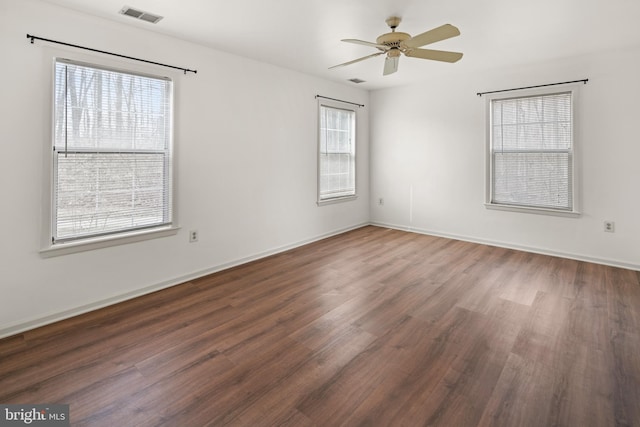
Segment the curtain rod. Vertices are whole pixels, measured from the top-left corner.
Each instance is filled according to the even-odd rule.
[[[546,84],[523,87],[508,89],[499,90],[483,92],[478,92],[476,96],[481,96],[487,94],[497,93],[502,92],[513,91],[527,89],[543,87],[550,86],[566,84],[582,82],[585,84],[587,83],[589,79],[582,79],[578,80],[562,82]]]
[[[361,107],[362,107],[366,106],[364,104],[360,104],[348,101],[340,100],[341,99],[332,98],[320,95],[316,95],[315,98],[322,98],[337,101],[349,104],[354,105]]]
[[[114,56],[129,59],[161,66],[175,69],[183,71],[185,75],[188,72],[197,73],[197,70],[193,70],[181,67],[174,66],[142,59],[119,54],[86,47],[82,46],[58,41],[27,34],[26,37],[31,40],[31,44],[34,44],[34,40],[40,40],[52,43],[59,44],[72,47],[91,51]]]

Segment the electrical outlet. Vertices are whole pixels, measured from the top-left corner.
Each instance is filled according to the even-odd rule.
[[[604,221],[604,231],[607,232],[611,232],[611,233],[615,232],[615,222],[611,221]]]
[[[189,232],[189,242],[193,243],[198,241],[198,231],[196,230],[192,230],[190,231]]]
[[[383,206],[384,204],[384,198],[380,197],[378,200],[378,204],[379,206]]]

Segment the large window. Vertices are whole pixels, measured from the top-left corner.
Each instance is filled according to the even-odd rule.
[[[115,235],[126,235],[138,231],[169,227],[172,222],[171,136],[172,132],[172,83],[169,79],[118,71],[65,60],[55,60],[53,154],[52,175],[53,179],[51,236],[53,245]]]
[[[492,96],[489,100],[489,151],[490,175],[488,181],[488,206],[542,212],[575,214],[574,149],[574,116],[573,112],[574,92],[566,89],[559,92],[551,92],[521,95],[517,97]]]
[[[327,104],[320,104],[319,135],[319,184],[318,203],[353,198],[356,194],[355,152],[356,142],[355,136],[356,116],[355,110],[345,107]]]

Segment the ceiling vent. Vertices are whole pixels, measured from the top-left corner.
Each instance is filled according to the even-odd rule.
[[[163,17],[155,14],[132,8],[128,6],[124,6],[119,12],[121,14],[155,24],[159,22]]]
[[[365,82],[366,81],[356,78],[352,78],[354,79],[349,79],[349,81],[350,81],[357,84]]]

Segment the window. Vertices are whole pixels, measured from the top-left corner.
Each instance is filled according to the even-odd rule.
[[[356,141],[355,137],[356,115],[355,110],[351,108],[321,103],[319,113],[319,154],[318,203],[354,198],[356,194],[355,171],[355,151]]]
[[[493,96],[488,100],[489,112],[489,158],[488,201],[487,206],[517,210],[527,210],[540,213],[576,214],[574,167],[574,90],[564,88],[561,92],[530,92],[518,97]]]
[[[55,64],[54,96],[51,231],[51,245],[74,242],[108,236],[129,235],[142,230],[165,229],[172,225],[172,175],[171,171],[172,83],[170,79],[129,73],[66,60],[57,59]]]

